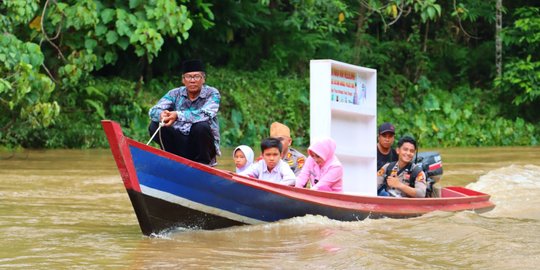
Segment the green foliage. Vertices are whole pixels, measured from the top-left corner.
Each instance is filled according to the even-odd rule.
[[[456,18],[461,21],[466,22],[476,22],[479,20],[487,20],[493,23],[495,20],[495,9],[496,3],[489,1],[465,0],[460,1],[456,1],[454,6],[452,8],[451,16]]]
[[[186,46],[186,50],[196,52],[195,56],[202,54],[212,63],[230,67],[243,70],[264,69],[273,69],[282,73],[289,72],[305,72],[308,61],[321,51],[331,51],[340,46],[340,42],[335,37],[346,32],[348,24],[353,15],[345,1],[330,0],[295,1],[245,1],[223,0],[214,2],[215,20],[215,26],[207,31],[202,35],[192,35]],[[217,59],[227,59],[227,63],[213,63]],[[221,42],[222,46],[212,46],[217,41]]]
[[[503,38],[503,42],[507,45],[509,45],[508,49],[513,49],[518,51],[521,56],[533,54],[537,57],[540,49],[540,8],[536,7],[527,7],[523,8],[519,8],[515,11],[514,15],[516,19],[513,24],[504,29]]]
[[[435,20],[439,17],[441,16],[441,6],[435,2],[437,1],[435,0],[427,0],[423,1],[411,1],[409,2],[413,2],[413,7],[415,11],[420,13],[421,18],[424,23],[428,21],[429,20]]]
[[[81,81],[85,81],[94,69],[97,61],[97,56],[85,50],[80,51],[73,51],[68,57],[65,65],[61,66],[58,70],[62,83],[62,86],[66,89],[72,88],[76,88]]]
[[[2,146],[91,148],[107,146],[99,122],[103,117],[119,121],[127,135],[140,141],[147,141],[148,109],[168,90],[180,84],[178,67],[183,59],[202,58],[210,65],[207,82],[221,90],[222,100],[220,119],[223,145],[256,144],[268,134],[268,125],[278,120],[291,127],[296,145],[308,146],[309,123],[308,68],[310,59],[327,58],[378,69],[378,121],[395,121],[401,133],[412,133],[420,139],[422,146],[491,145],[536,145],[540,114],[537,108],[540,104],[539,89],[540,14],[538,7],[527,7],[529,0],[506,4],[504,38],[504,76],[495,80],[494,65],[495,8],[491,1],[381,0],[260,0],[252,1],[218,0],[183,1],[167,0],[141,1],[68,0],[46,1],[24,1],[0,1],[0,140]]]
[[[23,24],[27,23],[34,17],[38,7],[39,0],[28,0],[26,1],[2,1],[0,4],[0,29],[2,29],[2,32],[12,32],[18,24]]]
[[[0,118],[0,145],[15,146],[25,143],[24,133],[32,133],[33,131],[45,128],[54,123],[54,119],[59,113],[60,108],[56,101],[50,101],[49,97],[55,88],[54,83],[46,76],[39,73],[38,69],[43,62],[43,56],[39,48],[36,44],[21,41],[11,34],[6,33],[0,35],[0,74],[2,74],[2,78],[0,78],[0,110],[2,114]]]
[[[60,29],[60,34],[71,34],[62,36],[67,50],[71,55],[86,50],[88,54],[96,54],[95,60],[91,58],[88,63],[99,69],[106,64],[112,64],[117,60],[118,54],[132,47],[137,56],[144,57],[150,62],[157,56],[163,46],[165,37],[173,37],[179,43],[188,38],[193,23],[190,17],[190,13],[185,5],[178,5],[174,0],[157,0],[146,3],[142,1],[130,1],[128,6],[110,3],[106,1],[83,0],[74,2],[73,4],[60,2],[50,7],[45,21],[47,32],[50,36]]]
[[[380,21],[383,25],[384,31],[388,30],[391,25],[408,16],[414,17],[418,16],[421,23],[426,23],[430,21],[437,21],[442,15],[442,6],[435,0],[371,0],[369,1],[361,1],[360,4],[367,10],[367,14],[359,14],[359,17],[376,15],[377,17],[373,20]]]
[[[512,102],[516,105],[520,105],[526,103],[530,103],[536,100],[540,97],[540,61],[532,61],[530,54],[526,59],[513,59],[504,65],[505,69],[503,76],[496,81],[496,86],[498,86],[505,91],[511,92],[515,97]]]
[[[282,5],[283,10],[292,10],[291,16],[288,16],[283,25],[287,27],[293,27],[299,30],[303,30],[312,31],[322,36],[330,36],[334,33],[342,33],[346,32],[344,20],[351,17],[352,15],[348,10],[346,4],[341,1],[331,0],[316,0],[308,1],[294,0]]]
[[[515,13],[517,19],[514,24],[504,29],[503,41],[508,47],[510,55],[504,65],[503,75],[495,80],[495,85],[499,87],[504,96],[513,96],[513,103],[516,105],[529,105],[539,100],[540,94],[540,8],[529,7],[517,9]],[[540,117],[538,112],[534,118]]]
[[[225,69],[219,69],[209,72],[208,84],[218,88],[222,96],[222,100],[219,117],[223,144],[230,146],[244,144],[255,146],[259,144],[261,139],[269,136],[269,125],[275,121],[282,122],[290,127],[295,145],[306,145],[309,134],[309,82],[307,78],[299,78],[293,75],[281,76],[275,71],[241,72]]]
[[[60,115],[59,120],[40,136],[43,138],[41,147],[56,147],[83,148],[102,147],[106,146],[106,140],[103,136],[100,124],[101,119],[113,119],[121,124],[125,133],[135,138],[146,139],[146,134],[140,123],[144,121],[147,126],[148,117],[144,114],[147,112],[143,108],[143,102],[139,98],[139,93],[137,88],[141,86],[133,82],[118,78],[111,78],[107,79],[97,78],[90,78],[83,84],[79,84],[80,91],[68,93],[61,98],[63,107],[72,108],[73,111]]]
[[[471,89],[463,87],[455,88],[450,92],[435,88],[423,77],[422,82],[408,89],[408,96],[419,96],[423,98],[409,99],[400,106],[388,106],[379,107],[378,114],[383,116],[378,122],[390,121],[395,123],[398,137],[404,134],[411,134],[417,138],[422,147],[471,146],[527,145],[535,145],[539,143],[536,138],[531,136],[535,130],[534,126],[519,117],[513,120],[503,118],[498,116],[500,113],[497,107],[493,102],[497,97],[486,99],[482,89]]]

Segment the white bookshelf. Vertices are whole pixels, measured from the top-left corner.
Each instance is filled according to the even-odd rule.
[[[343,189],[345,193],[376,196],[376,115],[377,110],[376,106],[377,72],[373,69],[353,65],[333,60],[310,60],[310,141],[323,137],[330,137],[337,142],[336,155],[340,160],[344,167]]]

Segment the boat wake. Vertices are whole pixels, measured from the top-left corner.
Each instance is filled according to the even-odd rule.
[[[480,215],[489,218],[511,218],[540,220],[540,209],[536,207],[540,202],[540,166],[532,165],[512,165],[493,170],[482,176],[475,182],[467,185],[467,188],[493,195],[490,199],[497,205],[493,210]],[[403,222],[399,219],[395,220],[389,219],[378,220],[368,218],[360,222],[348,222],[333,220],[323,216],[315,215],[308,215],[301,217],[297,217],[276,222],[245,226],[237,226],[214,231],[215,234],[220,234],[224,231],[230,232],[243,233],[283,230],[293,230],[298,227],[308,230],[319,230],[323,228],[339,227],[344,228],[361,226],[370,228],[372,223],[376,223],[378,228],[382,224],[390,225],[396,222]],[[425,220],[454,218],[459,219],[463,218],[468,219],[478,215],[470,211],[463,213],[451,213],[436,211],[417,218],[417,220]],[[201,228],[191,228],[177,227],[151,236],[155,238],[168,239],[173,238],[177,234],[192,233],[197,232]],[[209,230],[204,233],[211,233]]]
[[[468,188],[480,191],[492,195],[491,200],[496,204],[496,208],[484,215],[491,217],[501,217],[520,218],[540,220],[540,208],[536,207],[540,204],[540,166],[532,165],[512,165],[500,168],[492,171],[480,177],[478,181],[467,185]]]

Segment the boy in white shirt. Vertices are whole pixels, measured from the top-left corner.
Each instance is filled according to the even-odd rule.
[[[261,144],[262,159],[252,165],[240,174],[243,175],[267,181],[291,186],[295,186],[296,177],[288,164],[281,159],[282,145],[279,139],[273,138],[267,138],[262,141]]]

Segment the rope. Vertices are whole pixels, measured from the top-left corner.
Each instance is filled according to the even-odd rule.
[[[158,132],[159,132],[159,137],[161,146],[163,150],[165,150],[164,145],[162,141],[161,133],[160,131],[161,127],[165,126],[164,125],[164,121],[161,121],[159,124],[159,126],[146,145],[149,145],[152,141]]]

